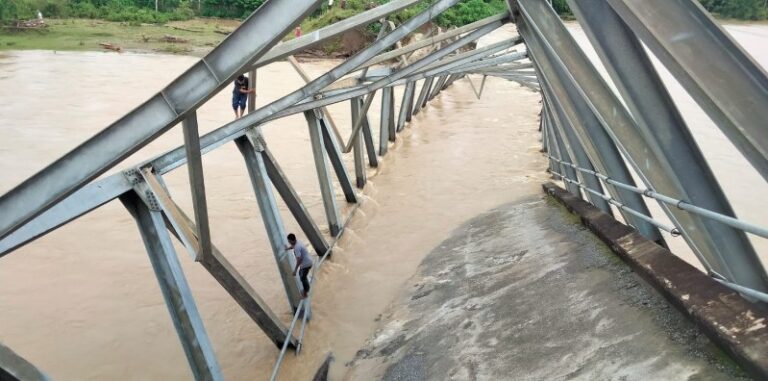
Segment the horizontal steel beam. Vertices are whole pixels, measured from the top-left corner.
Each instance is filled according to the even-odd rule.
[[[157,94],[138,107],[42,170],[8,192],[0,198],[0,238],[4,237],[66,197],[138,150],[172,127],[226,86],[250,64],[262,56],[319,4],[321,0],[294,0],[290,2],[270,1],[261,6],[234,32],[208,54]]]

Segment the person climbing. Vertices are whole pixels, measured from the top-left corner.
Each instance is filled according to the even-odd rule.
[[[293,233],[289,233],[287,237],[288,242],[287,249],[293,249],[296,260],[296,266],[293,272],[294,277],[298,270],[301,282],[303,287],[302,298],[306,298],[308,296],[310,288],[310,284],[308,277],[309,272],[313,265],[313,261],[305,245],[298,241]]]
[[[241,118],[247,105],[248,94],[255,94],[255,89],[249,88],[249,80],[246,76],[241,74],[237,78],[234,83],[232,102],[232,106],[234,110],[235,114],[235,119]]]

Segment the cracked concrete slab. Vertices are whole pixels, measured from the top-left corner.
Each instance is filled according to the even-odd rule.
[[[538,198],[499,207],[467,222],[430,253],[400,295],[382,315],[377,332],[358,353],[344,380],[381,379],[390,381],[419,380],[731,380],[748,379],[744,372],[717,348],[683,316],[641,280],[602,243],[553,201]]]

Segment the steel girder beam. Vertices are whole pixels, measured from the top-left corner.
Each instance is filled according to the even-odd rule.
[[[548,104],[547,111],[551,111],[552,120],[561,150],[564,148],[575,161],[574,162],[581,167],[594,171],[594,167],[586,152],[575,134],[574,129],[569,123],[561,108],[549,105],[550,101],[551,94],[546,94],[542,92],[543,101]],[[579,178],[572,178],[574,181],[580,179],[581,183],[595,191],[603,194],[604,190],[598,178],[578,172]],[[584,194],[589,201],[605,213],[612,216],[613,214],[610,206],[606,200],[590,192],[584,192]]]
[[[292,309],[297,309],[301,300],[299,283],[293,272],[295,265],[295,258],[286,251],[286,234],[280,213],[273,192],[262,153],[264,149],[260,133],[257,128],[247,132],[245,137],[238,138],[235,142],[244,159],[266,232],[286,294],[287,300]]]
[[[42,220],[37,220],[22,229],[23,231],[6,240],[0,241],[0,253],[5,253],[30,241],[67,222],[72,220],[117,197],[130,189],[130,184],[118,184],[126,181],[118,174],[88,185],[53,207],[51,211],[45,213]],[[183,146],[162,156],[155,162],[164,166],[156,167],[157,173],[162,174],[186,163],[186,150]],[[203,138],[202,153],[207,153],[230,140],[231,136],[227,136],[219,141],[213,141],[208,134]],[[406,120],[410,120],[413,112],[413,107],[409,107],[407,111]],[[373,156],[368,156],[372,166],[377,166],[377,159]],[[363,135],[370,135],[370,130],[363,129]],[[99,191],[103,189],[108,194],[103,194]],[[486,21],[495,21],[494,17]],[[313,245],[317,249],[319,242]],[[410,103],[415,102],[411,96]],[[444,61],[450,61],[450,58]]]
[[[580,141],[593,164],[600,172],[605,173],[610,177],[627,184],[636,184],[618,148],[609,135],[607,130],[603,128],[593,111],[588,105],[585,99],[572,82],[564,68],[551,62],[551,50],[545,50],[536,35],[528,32],[528,27],[521,18],[518,22],[518,28],[524,35],[533,61],[539,73],[539,80],[543,88],[550,88],[550,100],[554,107],[563,108],[571,126],[575,127]],[[647,205],[640,195],[629,191],[611,186],[607,187],[613,198],[635,210],[647,215],[651,215]],[[643,235],[656,242],[664,242],[657,228],[645,221],[631,214],[621,211],[624,220],[637,229]],[[554,142],[554,138],[550,132],[550,145]]]
[[[264,119],[269,120],[316,108],[325,105],[341,102],[356,96],[368,94],[373,91],[386,87],[395,85],[397,81],[402,80],[403,84],[413,74],[455,51],[460,48],[476,40],[504,24],[498,21],[482,27],[470,33],[411,64],[372,83],[363,85],[355,89],[349,90],[337,95],[326,95],[320,99],[314,100],[307,100],[294,106],[286,108]]]
[[[187,151],[187,156],[189,179],[192,196],[197,235],[199,238],[199,250],[196,254],[195,260],[198,261],[207,255],[210,255],[211,249],[211,240],[204,181],[201,153],[199,143],[199,138],[197,118],[196,112],[191,112],[182,122],[185,146]],[[249,100],[253,98],[249,96]]]
[[[212,245],[210,254],[202,258],[200,262],[203,266],[230,295],[278,348],[282,347],[287,336],[287,329],[277,316],[261,298],[250,285],[228,261],[216,247]],[[194,233],[198,230],[194,227],[194,223],[176,204],[171,201],[172,207],[179,212],[172,217],[170,213],[164,212],[166,227],[183,244],[181,237],[182,233],[175,226],[182,226],[184,231],[192,231],[192,239],[200,239]],[[295,347],[296,339],[291,336],[289,345]],[[168,192],[166,188],[162,192]]]
[[[423,107],[424,103],[426,102],[428,93],[431,87],[433,81],[433,77],[427,77],[424,81],[420,90],[419,96],[417,97],[412,113],[413,115],[417,115]]]
[[[270,180],[306,236],[316,253],[320,254],[328,251],[330,247],[323,236],[320,230],[311,217],[303,203],[268,148],[264,140],[260,138],[260,147],[264,147],[260,153]]]
[[[132,189],[132,185],[129,179],[122,173],[117,173],[92,183],[80,189],[65,199],[41,214],[11,234],[0,240],[0,258],[14,250],[83,215],[111,201]]]
[[[46,381],[51,380],[42,371],[7,347],[0,343],[0,380],[9,381]]]
[[[361,189],[364,188],[367,181],[367,177],[365,160],[364,141],[362,130],[358,130],[351,139],[353,144],[353,151],[356,180],[356,186]],[[360,105],[357,98],[353,98],[350,102],[351,108],[351,120],[356,121],[360,118]]]
[[[553,110],[547,109],[549,113],[549,117],[552,122],[550,131],[554,139],[553,140],[556,144],[558,155],[558,159],[562,161],[571,162],[571,156],[565,143],[562,134],[561,135],[562,126],[558,126],[559,122],[555,113]],[[577,180],[577,174],[574,168],[561,164],[561,169],[560,173],[571,179]],[[563,181],[567,190],[578,197],[583,199],[585,195],[582,195],[581,190],[577,185],[566,181]]]
[[[330,234],[335,237],[341,232],[341,219],[336,202],[333,185],[326,159],[327,153],[323,142],[322,131],[322,126],[314,111],[306,111],[304,115],[307,120],[310,139],[314,159],[315,167],[326,216],[329,227]]]
[[[379,147],[379,155],[384,156],[387,154],[390,135],[390,124],[393,120],[394,115],[391,112],[391,107],[393,99],[392,95],[393,91],[393,87],[384,87],[381,92],[382,96],[382,101],[380,113],[380,124]]]
[[[358,109],[362,109],[361,114],[362,119],[361,122],[361,129],[369,162],[370,167],[378,167],[378,159],[372,136],[372,131],[370,126],[370,122],[367,113],[367,108],[364,107],[363,100],[359,97],[353,99],[358,103]],[[373,99],[371,93],[371,101]]]
[[[378,6],[365,12],[350,17],[328,26],[308,33],[296,38],[277,45],[268,52],[253,65],[254,69],[288,57],[301,52],[307,48],[326,40],[339,35],[349,30],[369,24],[378,20],[388,15],[399,11],[418,2],[418,0],[396,0]]]
[[[518,4],[526,23],[537,35],[542,37],[546,47],[551,50],[553,55],[568,71],[578,88],[605,128],[610,131],[618,146],[626,151],[628,159],[648,187],[678,199],[690,199],[684,186],[665,163],[656,156],[656,151],[639,131],[636,123],[575,42],[552,9],[544,4],[529,0],[519,0]],[[704,265],[745,286],[759,290],[766,290],[768,283],[765,272],[757,258],[751,258],[750,253],[738,252],[731,252],[728,247],[723,247],[706,233],[706,226],[700,217],[665,205],[661,205],[665,211]],[[542,29],[547,31],[546,35],[542,34]]]
[[[203,152],[207,152],[236,138],[243,135],[246,128],[259,124],[303,100],[311,98],[323,89],[360,66],[368,60],[441,13],[460,0],[438,0],[427,9],[400,25],[396,30],[391,32],[328,72],[315,79],[305,86],[285,96],[213,131],[201,137],[201,145]],[[179,147],[152,160],[153,165],[160,173],[164,173],[185,163],[183,147]],[[387,83],[379,81],[376,88],[384,87]],[[362,95],[374,90],[371,88],[357,95]],[[318,107],[310,107],[296,113],[313,109]],[[418,62],[408,66],[413,68]],[[329,104],[345,100],[341,99]]]
[[[133,192],[129,192],[121,196],[121,200],[136,221],[161,289],[163,295],[192,371],[196,380],[223,380],[222,374],[193,297],[175,253],[170,237],[166,228],[162,213],[159,209],[147,206],[141,198]]]
[[[202,104],[225,87],[248,65],[262,56],[319,3],[319,0],[297,0],[289,2],[268,1],[255,12],[230,36],[203,58],[156,95],[88,140],[5,194],[0,199],[0,238],[4,237],[38,215],[144,146],[185,118]],[[179,155],[187,156],[183,147]]]
[[[660,150],[659,158],[666,161],[675,175],[685,187],[689,197],[687,201],[704,208],[733,217],[735,213],[705,159],[642,45],[632,32],[606,1],[593,1],[575,0],[571,6],[596,50],[646,139]],[[728,247],[730,251],[741,252],[753,259],[753,266],[760,265],[757,254],[743,231],[710,219],[702,219],[707,231],[719,247]]]
[[[768,76],[763,68],[737,44],[697,2],[690,0],[609,0],[610,4],[616,12],[646,44],[699,104],[702,108],[764,178],[768,181],[768,134],[765,127],[768,116]]]
[[[352,125],[350,137],[347,144],[344,149],[345,154],[351,151],[352,146],[356,141],[356,136],[359,131],[362,127],[364,122],[369,122],[367,113],[371,106],[376,92],[375,91],[370,93],[366,96],[364,101],[361,106],[358,104],[356,98],[352,98],[352,104],[358,107],[356,114],[355,112],[356,117],[352,119],[353,125]]]
[[[322,131],[323,141],[327,155],[337,176],[340,186],[347,202],[352,203],[358,203],[357,196],[355,192],[344,162],[341,150],[338,143],[332,133],[326,122],[326,115],[319,110],[317,110],[316,115],[322,116],[318,120],[321,126]]]
[[[415,91],[415,82],[410,81],[406,83],[404,90],[398,115],[397,128],[397,132],[402,131],[406,123],[409,112],[409,107],[412,101]]]
[[[338,130],[337,125],[329,112],[324,106],[320,108],[324,116],[324,120],[332,130],[334,134],[339,141],[342,141],[342,138]],[[311,82],[311,78],[301,66],[297,60],[293,56],[289,56],[287,59],[294,69],[304,81],[306,83]]]
[[[428,46],[434,46],[439,42],[474,30],[489,24],[500,21],[506,21],[508,18],[508,13],[501,14],[492,16],[438,35],[433,37],[425,38],[401,48],[385,53],[379,55],[366,62],[362,67],[364,68],[384,62]]]

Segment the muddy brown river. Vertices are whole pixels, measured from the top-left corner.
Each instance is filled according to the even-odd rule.
[[[477,100],[465,79],[443,92],[408,125],[377,169],[370,169],[362,204],[336,248],[332,260],[323,266],[313,301],[313,315],[300,357],[288,353],[280,380],[308,380],[328,352],[335,354],[331,379],[344,379],[345,365],[371,334],[377,318],[428,252],[465,221],[497,206],[542,193],[539,184],[547,179],[537,130],[539,95],[513,83],[489,78],[482,99]],[[192,377],[134,222],[117,200],[0,259],[0,341],[58,380],[179,380]],[[0,54],[0,195],[147,99],[198,59],[192,57],[134,54],[14,51]],[[242,158],[233,143],[208,154],[203,158],[213,242],[285,322],[291,317]],[[209,274],[176,245],[177,251],[226,379],[235,380],[267,380],[278,354],[277,349]],[[740,217],[768,226],[768,186],[683,92],[673,85],[671,89]],[[328,234],[304,116],[299,115],[272,122],[264,127],[267,143],[314,218]],[[257,105],[264,105],[304,84],[288,63],[278,62],[259,70]],[[764,66],[768,66],[768,26],[737,25],[727,28]],[[202,134],[232,119],[228,87],[197,112]],[[117,167],[121,168],[178,146],[184,140],[178,126]],[[186,169],[165,176],[173,196],[186,211],[192,211]],[[350,130],[349,102],[329,107],[345,138]],[[310,75],[318,76],[339,62],[327,60],[303,63]],[[301,232],[286,207],[278,201],[287,231]],[[681,239],[671,239],[673,247],[689,260],[694,261]],[[510,36],[515,28],[508,26],[488,37],[486,42]],[[370,112],[373,130],[378,132],[378,99]],[[765,261],[766,241],[754,240]],[[583,40],[579,28],[571,24],[572,33]],[[401,89],[396,90],[396,104],[399,109]],[[338,188],[339,205],[346,205]]]

